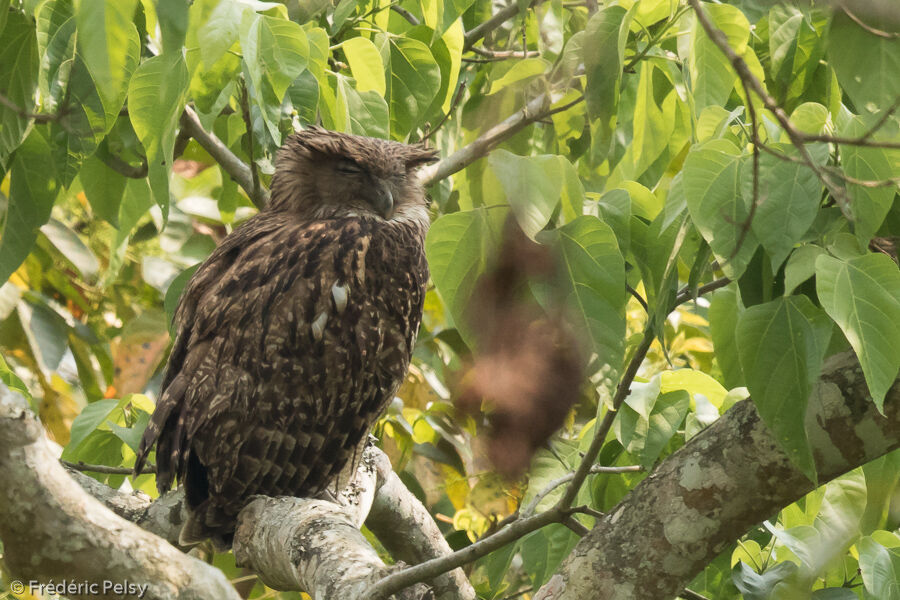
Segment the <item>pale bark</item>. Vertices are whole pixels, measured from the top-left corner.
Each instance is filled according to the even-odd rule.
[[[147,588],[143,598],[158,599],[183,599],[238,600],[239,596],[220,570],[184,554],[163,540],[113,513],[85,491],[72,479],[53,454],[40,425],[21,396],[0,385],[0,490],[0,538],[3,542],[5,567],[21,581],[88,582],[102,585],[104,581],[130,583]],[[84,593],[65,593],[69,598],[96,598],[91,590],[85,588]]]
[[[660,600],[673,598],[721,551],[749,529],[814,489],[814,484],[792,465],[760,418],[750,400],[739,403],[673,455],[666,459],[580,542],[551,579],[537,594],[534,600],[623,600],[627,599]],[[900,383],[896,382],[887,395],[882,416],[871,401],[859,363],[851,352],[830,358],[809,400],[806,424],[821,484],[900,447]]]

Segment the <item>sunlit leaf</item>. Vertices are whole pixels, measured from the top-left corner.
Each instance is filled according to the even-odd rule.
[[[883,254],[869,254],[857,258],[841,260],[825,255],[819,256],[816,262],[816,278],[818,297],[828,315],[838,324],[859,358],[872,398],[881,411],[886,392],[893,382],[900,368],[900,273],[895,262]]]

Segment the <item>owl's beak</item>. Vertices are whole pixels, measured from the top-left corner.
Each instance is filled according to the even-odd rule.
[[[393,210],[393,195],[389,186],[386,182],[378,180],[376,183],[373,206],[385,219],[389,218]]]

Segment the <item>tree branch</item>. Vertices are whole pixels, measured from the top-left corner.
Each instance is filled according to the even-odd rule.
[[[170,599],[240,599],[234,589],[218,569],[182,553],[158,537],[114,514],[80,487],[58,462],[45,438],[43,429],[21,396],[0,385],[0,479],[5,483],[0,488],[0,539],[3,543],[5,565],[12,573],[25,581],[72,580],[101,584],[112,579],[146,587],[145,598]],[[86,589],[65,595],[71,598],[92,598],[97,596]]]
[[[250,167],[239,158],[214,134],[203,129],[197,114],[190,106],[186,106],[181,118],[181,127],[201,145],[238,184],[247,193],[254,205],[261,209],[265,206],[268,200],[268,192],[262,188],[256,189]]]
[[[382,451],[373,454],[373,462],[378,478],[377,490],[366,524],[393,557],[410,564],[416,564],[451,554],[451,549],[427,509],[406,487],[392,469],[389,459]],[[457,568],[427,581],[434,591],[437,600],[474,600],[477,596],[461,568]]]
[[[491,18],[475,27],[465,34],[463,52],[471,49],[473,45],[485,37],[490,32],[497,28],[510,19],[519,14],[520,7],[518,2],[512,2],[511,4],[494,14]],[[533,0],[528,6],[529,8],[540,4],[544,0]]]
[[[461,170],[473,162],[485,156],[495,147],[527,126],[546,117],[549,113],[549,98],[547,94],[542,94],[527,103],[523,108],[486,132],[469,144],[458,150],[449,156],[432,165],[420,169],[420,180],[424,186],[429,186]]]
[[[751,400],[740,402],[661,464],[583,538],[547,584],[535,595],[535,600],[574,600],[588,597],[603,600],[621,597],[661,600],[674,597],[725,547],[753,526],[810,492],[816,486],[792,464],[759,417]],[[900,380],[896,381],[887,395],[882,416],[872,403],[861,368],[852,351],[829,358],[809,399],[805,422],[817,468],[819,485],[900,447]]]

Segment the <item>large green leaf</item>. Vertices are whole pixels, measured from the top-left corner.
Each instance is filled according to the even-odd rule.
[[[241,27],[241,34],[240,38],[245,67],[249,73],[254,87],[258,90],[263,89],[263,79],[267,81],[277,100],[283,99],[289,86],[306,67],[310,51],[306,34],[300,26],[289,20],[246,12]]]
[[[534,157],[519,156],[504,150],[495,150],[488,158],[491,168],[503,187],[507,199],[520,226],[525,233],[532,238],[546,226],[555,208],[559,202],[562,185],[562,170],[559,157],[555,155],[545,155]]]
[[[384,73],[384,67],[381,56],[376,47],[371,41],[363,37],[355,37],[346,41],[341,45],[357,85],[357,91],[362,92],[372,90],[384,96],[386,89]]]
[[[490,250],[496,246],[495,229],[489,219],[494,217],[485,208],[476,210],[447,214],[437,219],[431,227],[426,238],[426,252],[433,281],[455,325],[466,342],[473,347],[474,338],[469,310],[470,299],[479,275],[485,271]]]
[[[37,82],[38,64],[37,46],[34,26],[18,10],[9,13],[5,28],[0,33],[0,92],[19,109],[31,113],[34,109],[34,93]],[[25,136],[29,120],[20,116],[17,111],[5,105],[0,105],[0,167],[4,166],[10,153],[17,148]]]
[[[393,135],[400,138],[406,137],[425,117],[427,111],[441,86],[440,70],[429,48],[420,41],[406,38],[391,38],[390,43],[390,77],[388,92],[391,120],[391,127]]]
[[[889,109],[900,95],[900,79],[897,75],[900,71],[900,39],[880,36],[867,31],[839,10],[834,16],[829,34],[829,43],[828,56],[843,90],[855,104],[857,114],[865,111],[876,112]]]
[[[736,344],[736,329],[742,308],[739,298],[737,285],[733,283],[723,289],[716,291],[711,298],[708,316],[710,327],[710,335],[713,341],[715,357],[721,371],[725,387],[730,389],[743,385],[744,379]]]
[[[831,324],[827,317],[804,296],[791,296],[748,308],[740,315],[737,327],[738,353],[744,375],[753,400],[761,417],[793,463],[812,480],[816,481],[816,471],[804,424],[807,403],[812,384],[818,377],[831,332]]]
[[[871,537],[864,537],[858,545],[860,571],[867,591],[875,598],[882,600],[900,600],[900,588],[897,584],[900,579],[900,547],[886,547]]]
[[[801,162],[788,161],[766,153],[761,153],[758,180],[758,199],[753,197],[753,170],[751,162],[745,163],[742,174],[742,194],[747,207],[758,201],[751,225],[754,234],[769,255],[773,272],[777,271],[796,243],[802,239],[816,217],[820,202],[822,185],[815,173]],[[815,149],[809,148],[814,160],[822,166],[828,159],[828,147],[822,146]],[[783,154],[796,158],[800,155],[791,144],[772,144],[773,149]]]
[[[752,230],[744,231],[747,226],[748,209],[741,193],[741,170],[746,160],[737,147],[727,140],[714,140],[691,150],[685,162],[683,172],[683,187],[690,215],[697,229],[709,244],[726,274],[732,279],[737,279],[744,271],[759,244]],[[743,242],[737,247],[743,233]]]
[[[132,20],[138,0],[95,0],[76,3],[75,17],[79,34],[77,41],[78,52],[91,75],[107,116],[107,126],[111,127],[125,100],[130,78],[137,65],[140,52],[140,40]]]
[[[0,282],[6,282],[28,255],[37,237],[39,228],[48,221],[58,192],[58,186],[50,147],[39,130],[33,130],[17,150],[12,163],[10,183],[9,206],[2,238],[0,238]]]
[[[724,106],[738,78],[729,60],[706,34],[702,27],[695,25],[691,31],[690,57],[688,66],[693,94],[695,114],[699,115],[703,108],[710,106]],[[750,33],[750,25],[746,17],[738,7],[723,4],[704,4],[704,9],[717,28],[723,31],[727,36],[729,45],[740,55],[746,51]]]
[[[624,260],[618,246],[615,234],[607,225],[594,216],[582,216],[562,227],[543,233],[539,240],[552,246],[559,257],[563,273],[562,290],[566,296],[571,321],[587,341],[589,350],[597,355],[602,363],[610,366],[614,373],[618,372],[624,359],[625,319],[625,307],[626,297]]]
[[[825,255],[819,256],[816,262],[817,293],[822,306],[842,330],[859,358],[872,398],[881,411],[886,392],[894,381],[900,368],[900,271],[890,258],[882,254],[868,254],[856,258],[841,260]]]
[[[854,230],[861,247],[865,247],[881,226],[894,201],[896,190],[895,186],[872,187],[852,183],[847,186],[852,198],[850,209],[854,222]],[[841,165],[845,173],[853,178],[865,181],[877,181],[886,180],[900,176],[900,150],[848,145],[840,145]],[[869,125],[863,118],[857,117],[848,122],[840,132],[843,137],[855,138],[863,135],[869,130]],[[895,124],[889,123],[881,127],[878,138],[889,132],[893,132],[893,136],[885,136],[884,139],[900,140],[900,134]]]
[[[598,163],[603,161],[609,152],[613,133],[617,122],[619,94],[625,47],[631,18],[626,18],[629,13],[620,6],[608,6],[594,14],[586,26],[583,43],[584,63],[586,79],[585,90],[585,99],[589,115],[595,125],[592,129],[593,160]]]
[[[177,53],[163,55],[146,60],[136,71],[130,83],[128,91],[129,116],[135,132],[145,149],[149,170],[148,175],[154,200],[167,216],[169,201],[169,172],[172,164],[176,125],[184,109],[185,96],[189,83],[189,77],[182,55]]]
[[[39,83],[45,110],[54,111],[64,96],[75,51],[75,22],[73,0],[49,0],[41,6],[37,19],[37,40],[40,59]]]
[[[809,15],[797,7],[785,4],[773,6],[769,13],[769,46],[775,90],[778,99],[789,102],[799,97],[810,84],[814,74],[825,51],[824,39],[824,30],[827,23],[827,14],[823,11],[814,11]]]

